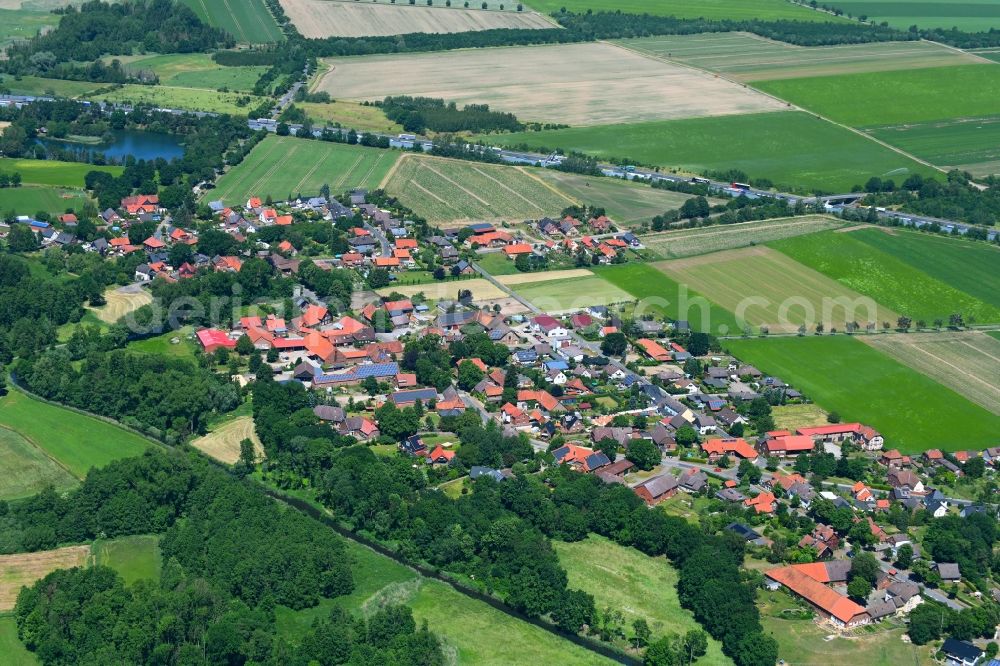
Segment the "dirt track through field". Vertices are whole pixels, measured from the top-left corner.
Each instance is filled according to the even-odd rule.
[[[1000,341],[979,331],[944,331],[932,333],[919,333],[864,336],[858,339],[937,381],[996,414],[1000,414]]]
[[[429,164],[427,161],[421,162],[421,166],[435,174],[447,182],[453,185],[468,195],[488,208],[493,206],[491,204],[464,187],[460,184],[442,173]]]
[[[8,611],[13,609],[20,590],[23,586],[30,585],[56,569],[86,565],[92,549],[87,545],[68,547],[47,551],[9,555],[0,555],[0,611]]]
[[[536,204],[505,184],[479,169],[473,166],[472,170],[493,182],[503,189],[524,201],[530,206],[540,211],[545,211]]]

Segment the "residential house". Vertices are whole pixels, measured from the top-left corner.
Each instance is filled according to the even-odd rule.
[[[769,514],[775,511],[777,504],[776,497],[772,493],[764,491],[752,498],[744,499],[744,506],[754,509],[757,514]]]
[[[890,469],[887,476],[888,483],[893,488],[904,488],[913,493],[920,494],[924,492],[924,486],[922,481],[919,476],[910,470],[902,469]]]
[[[569,464],[573,470],[589,473],[611,464],[610,460],[604,453],[573,444],[567,444],[552,451],[555,461],[559,464]]]
[[[831,526],[822,524],[817,524],[811,533],[805,536],[799,541],[799,547],[811,547],[815,549],[819,558],[824,558],[832,555],[834,550],[839,546],[839,538],[834,530]]]
[[[765,576],[775,584],[784,586],[792,592],[806,600],[834,625],[841,628],[851,628],[867,624],[871,618],[862,607],[847,597],[827,585],[832,582],[837,582],[842,565],[850,563],[839,562],[822,562],[793,565],[771,569],[765,572]]]
[[[648,506],[653,506],[675,495],[679,487],[679,482],[677,478],[670,474],[663,474],[651,478],[637,485],[633,489],[636,494],[645,501]]]
[[[797,429],[796,434],[812,437],[817,444],[828,443],[840,443],[846,441],[852,441],[856,443],[863,449],[869,451],[880,450],[885,442],[883,436],[872,428],[859,423],[834,424],[811,427],[805,427]]]
[[[803,435],[784,435],[782,436],[772,437],[766,436],[760,447],[760,452],[766,456],[773,456],[781,458],[798,455],[804,453],[808,454],[815,450],[815,441],[810,437]]]
[[[647,338],[641,338],[635,341],[636,346],[640,348],[643,353],[653,360],[660,362],[666,362],[671,360],[671,353],[655,341]]]
[[[757,451],[748,443],[742,438],[731,438],[729,439],[713,439],[704,441],[701,445],[702,449],[707,455],[710,462],[714,462],[726,455],[734,455],[740,458],[752,460],[756,459],[758,455]]]
[[[984,655],[983,651],[971,643],[953,638],[947,638],[942,645],[941,650],[945,657],[947,666],[977,666]]]
[[[343,435],[353,436],[360,441],[367,441],[377,438],[380,433],[377,425],[365,417],[359,416],[353,416],[345,419],[340,428],[340,433]]]

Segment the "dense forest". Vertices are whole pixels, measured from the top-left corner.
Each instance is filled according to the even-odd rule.
[[[163,568],[160,582],[140,581],[128,588],[113,570],[103,567],[56,571],[20,593],[15,609],[20,638],[47,666],[89,663],[237,664],[322,664],[347,663],[436,664],[443,662],[439,640],[425,628],[418,629],[408,608],[386,605],[362,620],[337,610],[316,622],[299,645],[291,645],[275,631],[275,605],[280,604],[297,609],[315,606],[321,598],[339,597],[354,590],[353,579],[343,539],[314,520],[274,502],[256,488],[239,481],[200,459],[151,451],[141,457],[117,462],[89,473],[83,484],[63,498],[50,490],[13,505],[0,504],[0,552],[34,551],[63,543],[134,534],[164,533],[161,545]]]
[[[421,133],[428,129],[440,132],[458,132],[467,131],[476,133],[502,131],[521,131],[524,127],[514,114],[490,110],[487,104],[470,104],[459,108],[454,102],[446,103],[443,99],[403,96],[390,96],[378,103],[390,120],[399,124],[408,132]]]
[[[876,206],[891,206],[903,211],[974,224],[990,226],[995,225],[1000,216],[1000,180],[992,176],[985,179],[987,189],[981,189],[972,183],[970,174],[954,170],[948,173],[946,182],[942,183],[932,177],[927,179],[915,173],[898,185],[890,179],[871,178],[863,187],[854,190],[869,192],[863,203]]]
[[[222,30],[205,25],[189,7],[173,0],[134,0],[113,4],[94,0],[81,5],[78,9],[71,5],[57,11],[61,16],[58,26],[53,30],[9,47],[6,60],[0,63],[1,71],[58,78],[119,82],[126,80],[128,72],[119,66],[103,66],[98,61],[105,55],[130,55],[137,50],[161,53],[190,53],[234,45],[233,38]],[[91,63],[85,66],[70,63]]]

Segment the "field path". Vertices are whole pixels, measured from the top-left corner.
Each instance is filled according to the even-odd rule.
[[[544,212],[544,210],[534,202],[525,197],[515,190],[476,167],[472,167],[472,170],[476,172],[495,183],[503,189],[518,197],[530,206],[540,211]]]
[[[446,176],[425,162],[421,162],[420,166],[429,170],[447,182],[448,182],[464,192],[472,198],[478,201],[488,208],[492,208],[492,204],[486,201],[467,189],[457,182]]]
[[[290,158],[294,156],[300,146],[295,145],[281,159],[277,161],[259,178],[254,183],[250,190],[251,191],[258,189],[264,183],[272,177]]]
[[[407,160],[412,157],[412,154],[407,153],[399,157],[387,172],[379,184],[379,189],[385,189],[388,185],[390,181],[405,160]]]
[[[522,167],[518,166],[516,169],[525,175],[540,183],[540,184],[569,202],[575,205],[579,204],[579,201],[566,194],[548,182]]]
[[[361,179],[360,183],[365,183],[381,162],[388,153],[388,151],[383,151],[385,152],[380,153],[378,157],[372,164],[365,176]],[[353,172],[353,166],[352,169]]]
[[[319,168],[324,160],[317,160],[311,169],[305,173],[298,183],[297,182],[292,191],[297,192],[301,191],[302,186],[306,183]],[[359,154],[357,158],[348,171],[348,173],[353,170],[353,169],[362,158],[364,154]]]
[[[458,212],[462,212],[457,208],[456,208],[451,204],[424,187],[414,180],[411,179],[407,184],[417,188],[418,189],[447,207]]]

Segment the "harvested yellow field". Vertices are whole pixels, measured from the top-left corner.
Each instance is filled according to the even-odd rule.
[[[30,585],[55,570],[86,565],[92,549],[88,545],[66,547],[48,551],[0,556],[0,611],[8,611],[13,609],[18,595],[22,587]]]
[[[588,278],[594,275],[591,271],[582,268],[553,271],[527,273],[523,273],[508,275],[495,276],[498,281],[505,285],[509,286],[530,283],[575,278]]]
[[[307,38],[383,36],[413,33],[449,33],[499,29],[536,29],[551,28],[555,25],[542,14],[528,11],[517,12],[512,2],[505,11],[460,8],[456,2],[454,7],[446,7],[442,1],[439,6],[399,4],[366,4],[341,0],[280,0],[281,6],[296,28]]]
[[[193,446],[207,455],[227,464],[233,464],[239,460],[241,442],[245,439],[249,439],[253,442],[258,458],[265,456],[261,442],[255,431],[252,416],[242,416],[227,422],[214,430],[192,442]]]
[[[426,298],[432,300],[457,299],[459,290],[471,290],[474,301],[480,301],[496,299],[506,297],[506,293],[492,283],[481,278],[467,280],[435,282],[416,285],[394,286],[376,290],[380,296],[387,296],[392,293],[398,293],[408,298],[414,296],[419,293],[423,293]]]
[[[107,304],[96,308],[91,308],[97,317],[107,323],[112,324],[116,322],[122,317],[144,305],[151,303],[153,299],[150,293],[135,285],[130,285],[125,287],[108,289],[104,295]]]
[[[558,122],[581,126],[738,114],[780,110],[784,105],[776,100],[708,73],[657,60],[608,43],[577,44],[476,49],[416,54],[398,54],[326,59],[329,70],[314,83],[314,89],[327,91],[337,99],[376,100],[389,95],[413,95],[441,98],[461,104],[485,103],[498,110],[513,112],[523,120]]]

